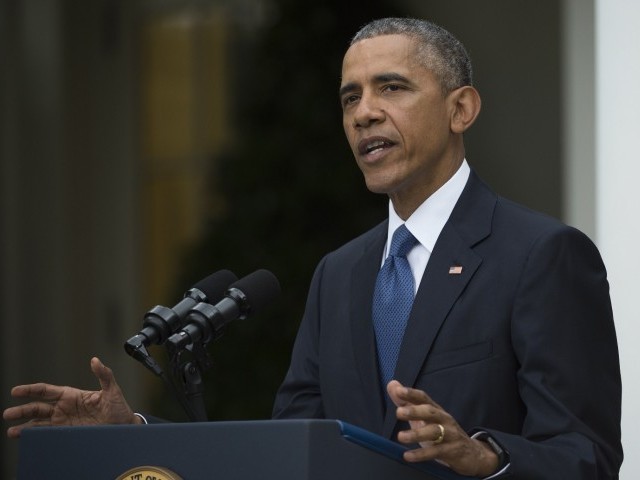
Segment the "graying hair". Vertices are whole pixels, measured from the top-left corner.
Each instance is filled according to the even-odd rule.
[[[443,28],[428,21],[410,18],[384,18],[370,22],[359,30],[353,38],[350,45],[362,40],[379,36],[396,34],[405,35],[417,41],[417,59],[419,63],[436,75],[444,92],[447,93],[462,86],[472,85],[472,67],[470,58],[462,43],[449,32]]]

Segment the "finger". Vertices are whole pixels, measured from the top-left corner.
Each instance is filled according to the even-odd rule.
[[[104,365],[96,356],[91,359],[91,369],[93,373],[99,381],[102,390],[108,390],[115,382],[115,380],[111,369]]]
[[[51,426],[51,421],[36,420],[32,420],[18,425],[9,427],[7,430],[7,437],[12,439],[19,438],[21,435],[22,431],[26,428],[36,427],[41,426]]]
[[[15,416],[14,412],[13,411],[18,407],[12,407],[5,409],[3,412],[3,420],[9,420]]]
[[[401,406],[409,404],[415,404],[415,405],[428,403],[440,408],[441,408],[427,393],[421,390],[403,386],[401,383],[396,380],[391,380],[387,386],[387,391],[392,400],[397,406]]]
[[[417,405],[407,404],[396,409],[396,415],[399,420],[408,421],[412,421],[421,420],[427,423],[442,423],[445,419],[444,411],[435,405],[429,404],[423,404]]]
[[[443,449],[445,447],[437,446],[431,446],[410,450],[404,452],[403,457],[406,461],[411,462],[420,462],[430,460],[436,460],[444,456]]]
[[[53,406],[47,403],[39,402],[33,402],[28,404],[9,408],[3,412],[3,419],[7,421],[37,419],[50,418],[52,415],[54,410]]]
[[[408,403],[416,405],[423,404],[430,404],[440,408],[440,407],[425,391],[407,387],[403,387],[405,388],[395,390],[398,396],[400,401],[406,404]]]
[[[29,424],[21,424],[23,425],[13,426],[7,429],[7,437],[13,439],[19,438],[21,433],[23,429],[29,426]]]
[[[431,423],[427,424],[424,424],[418,427],[414,427],[409,430],[400,431],[397,436],[398,440],[402,443],[412,444],[411,443],[437,444],[444,441],[445,433],[445,428],[437,423]]]
[[[402,398],[401,394],[406,388],[399,381],[395,380],[391,380],[387,385],[387,391],[391,399],[396,406],[401,406],[406,405],[407,402]]]
[[[63,392],[64,387],[57,386],[43,383],[35,383],[37,384],[22,385],[16,386],[12,388],[11,393],[12,396],[18,398],[26,398],[24,397],[36,398],[48,401],[57,400]]]

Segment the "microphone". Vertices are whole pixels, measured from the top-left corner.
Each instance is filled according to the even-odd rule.
[[[169,308],[159,305],[154,307],[145,314],[143,324],[143,329],[137,334],[132,337],[125,343],[124,348],[128,354],[155,370],[156,369],[148,364],[150,358],[145,348],[151,344],[163,344],[169,336],[183,326],[185,317],[194,306],[202,302],[215,302],[222,298],[230,284],[237,280],[237,276],[229,270],[220,270],[199,281],[189,290],[185,294],[183,299],[173,307]]]
[[[227,291],[224,298],[214,305],[203,302],[199,303],[192,308],[187,317],[185,326],[179,331],[168,338],[165,345],[170,349],[178,350],[197,342],[205,344],[217,338],[222,334],[222,328],[235,319],[243,320],[266,306],[280,293],[280,285],[274,274],[267,270],[261,269],[252,273],[232,284]]]

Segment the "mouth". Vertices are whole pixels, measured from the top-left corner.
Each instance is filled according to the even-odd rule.
[[[370,137],[359,142],[358,147],[358,151],[360,155],[368,156],[372,156],[378,154],[391,147],[395,145],[395,143],[388,139],[384,137]]]

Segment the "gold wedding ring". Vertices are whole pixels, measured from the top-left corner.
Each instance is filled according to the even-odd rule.
[[[440,433],[438,437],[432,442],[434,445],[442,443],[444,439],[445,434],[445,430],[444,426],[440,424],[436,424],[439,428],[440,429]]]

